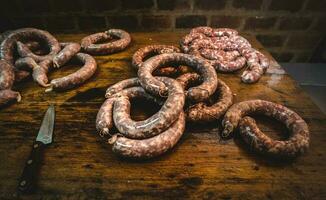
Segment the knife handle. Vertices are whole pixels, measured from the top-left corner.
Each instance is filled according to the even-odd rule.
[[[29,157],[27,161],[26,162],[23,172],[20,179],[18,187],[18,191],[22,193],[30,193],[34,191],[36,184],[38,175],[42,160],[45,146],[42,142],[36,141],[33,143],[33,147]]]

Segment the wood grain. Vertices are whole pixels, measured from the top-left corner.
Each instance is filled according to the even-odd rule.
[[[325,145],[326,117],[295,82],[276,62],[252,36],[246,36],[252,44],[271,58],[273,63],[267,74],[256,84],[248,85],[240,82],[240,74],[218,74],[218,77],[227,83],[235,94],[235,102],[258,98],[280,103],[294,110],[306,120],[311,131],[311,146],[308,153],[292,161],[271,160],[252,151],[237,137],[227,141],[221,141],[218,136],[219,124],[199,125],[188,124],[184,135],[176,147],[171,151],[158,158],[144,161],[131,161],[116,157],[111,151],[111,147],[97,135],[95,127],[95,118],[98,110],[103,102],[106,88],[116,82],[137,75],[131,66],[131,56],[138,48],[151,44],[177,44],[184,32],[176,32],[144,33],[132,33],[133,43],[126,51],[112,55],[96,57],[99,67],[95,76],[85,84],[78,88],[64,92],[45,93],[43,88],[31,81],[24,82],[15,87],[22,95],[22,102],[0,109],[0,199],[11,199],[17,197],[15,193],[19,178],[42,120],[45,111],[50,104],[54,104],[56,108],[56,118],[54,143],[45,150],[44,162],[41,171],[37,193],[24,198],[60,199],[64,198],[73,199],[186,199],[190,198],[209,199],[326,199],[326,159]],[[284,138],[281,134],[286,134],[285,128],[280,124],[262,116],[258,120],[260,128],[275,138]],[[133,118],[143,118],[146,102],[139,102],[133,108]],[[50,79],[68,74],[79,67],[66,67],[51,73]],[[60,41],[78,41],[87,34],[72,35],[56,35]],[[147,115],[156,111],[155,106],[148,106]]]

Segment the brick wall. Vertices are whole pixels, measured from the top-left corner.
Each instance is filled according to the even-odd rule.
[[[131,31],[179,30],[188,29],[195,26],[208,25],[214,27],[227,27],[234,28],[242,32],[255,34],[258,39],[274,56],[278,61],[287,62],[302,62],[309,61],[318,44],[325,35],[326,29],[326,0],[1,0],[0,13],[0,31],[29,26],[37,27],[58,33],[67,32],[92,32],[105,29],[110,27],[121,28]]]

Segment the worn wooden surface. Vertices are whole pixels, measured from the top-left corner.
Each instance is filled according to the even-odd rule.
[[[132,54],[140,47],[150,44],[178,44],[178,40],[185,33],[132,33],[133,43],[126,51],[112,55],[96,57],[99,66],[98,71],[92,79],[80,87],[66,92],[54,93],[44,93],[44,89],[31,81],[17,85],[16,89],[22,93],[22,101],[0,110],[0,199],[17,197],[15,193],[18,180],[35,138],[45,111],[50,103],[56,106],[56,119],[54,143],[46,149],[43,165],[40,173],[39,186],[36,194],[24,198],[42,198],[100,199],[109,198],[142,199],[146,198],[155,199],[167,198],[236,199],[326,199],[326,159],[325,144],[326,118],[310,99],[278,65],[273,59],[273,65],[266,75],[256,84],[248,85],[240,82],[239,74],[218,74],[218,77],[225,81],[236,95],[235,102],[258,98],[280,103],[299,113],[307,122],[311,131],[311,146],[309,152],[295,160],[287,162],[268,159],[253,152],[238,138],[220,142],[218,134],[218,123],[203,126],[187,125],[187,130],[179,143],[173,150],[158,158],[145,161],[132,161],[119,158],[112,153],[109,145],[99,138],[95,129],[95,117],[104,99],[105,88],[116,82],[136,75],[130,64]],[[258,125],[265,131],[276,138],[282,138],[281,134],[285,133],[283,126],[269,119],[261,118]],[[56,35],[60,41],[79,41],[85,35]],[[50,79],[72,72],[76,67],[66,67],[51,73]],[[254,38],[247,36],[253,45],[270,56]],[[142,115],[140,102],[134,116]],[[153,112],[158,108],[154,108],[146,114]]]

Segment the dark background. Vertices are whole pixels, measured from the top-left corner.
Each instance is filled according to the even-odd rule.
[[[208,25],[214,27],[227,27],[234,28],[242,32],[256,35],[258,39],[272,54],[280,62],[321,62],[325,53],[326,11],[326,0],[1,0],[2,4],[0,7],[1,11],[0,26],[1,31],[23,27],[35,27],[48,30],[53,33],[93,32],[113,28],[121,28],[131,31],[183,30],[196,26]]]

